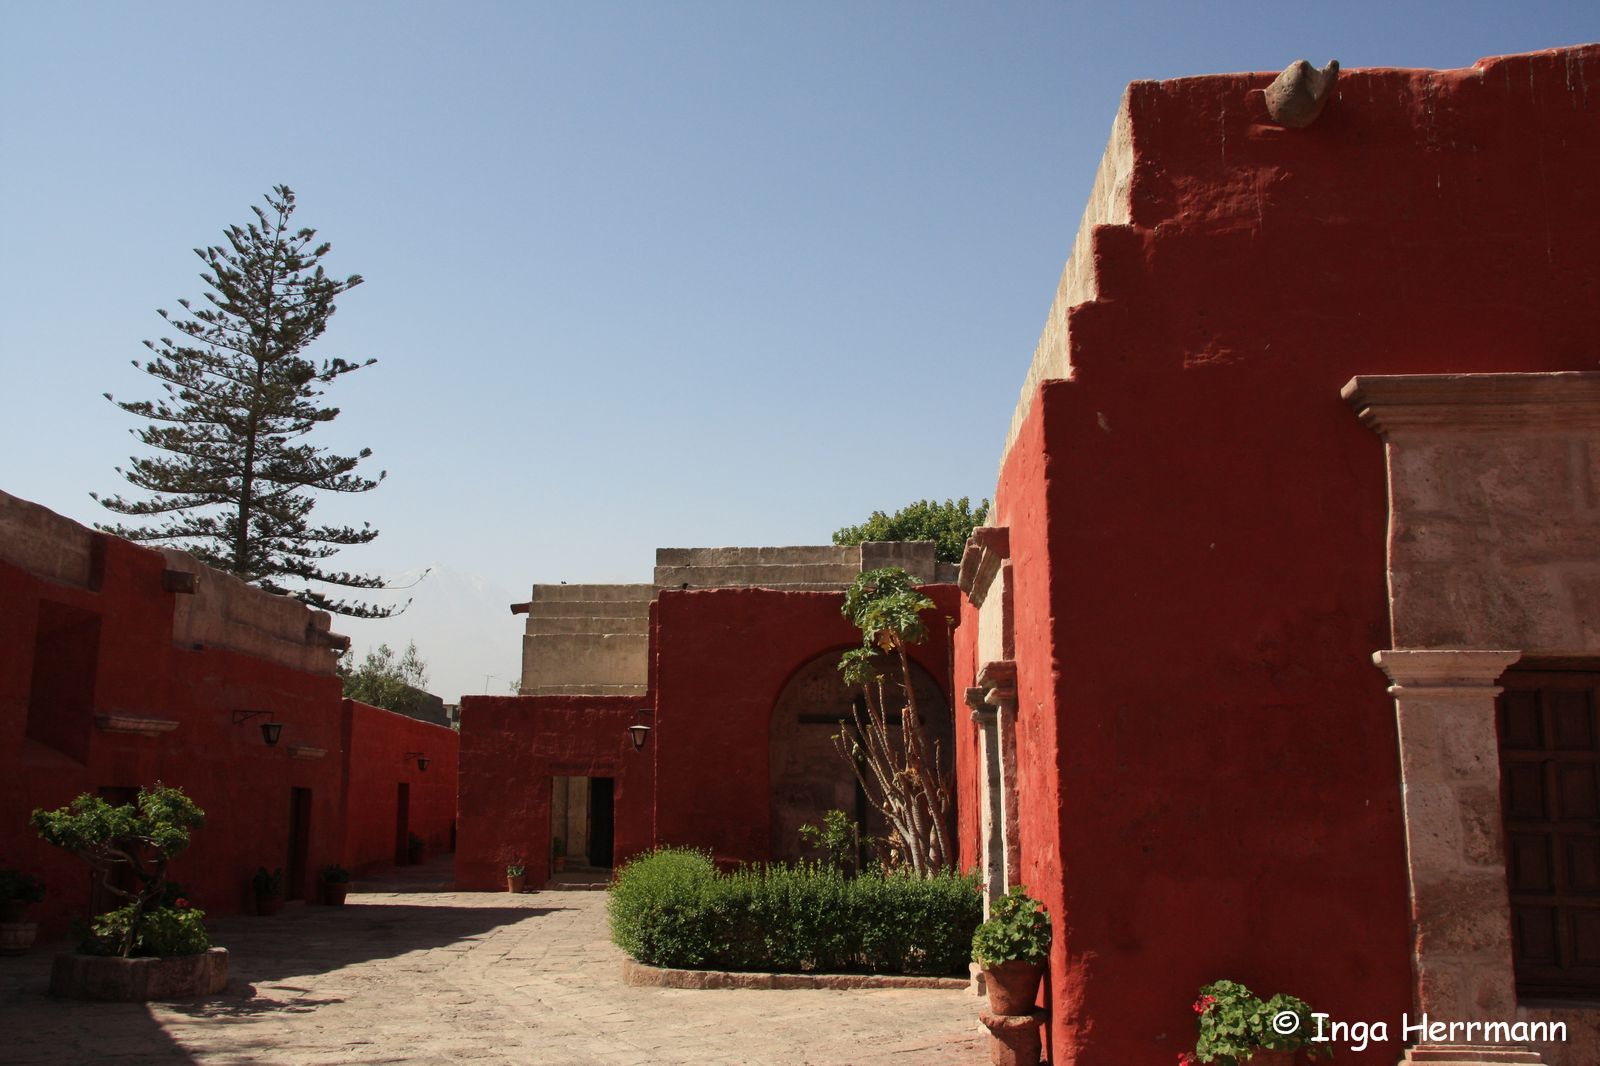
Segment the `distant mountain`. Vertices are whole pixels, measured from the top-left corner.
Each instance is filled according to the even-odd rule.
[[[522,619],[509,613],[509,604],[527,599],[527,587],[510,582],[491,579],[443,564],[381,575],[395,587],[416,585],[396,598],[412,597],[412,604],[402,614],[386,619],[333,618],[333,629],[350,637],[356,657],[384,642],[398,653],[412,640],[427,668],[427,690],[454,704],[464,694],[507,695],[520,676]]]

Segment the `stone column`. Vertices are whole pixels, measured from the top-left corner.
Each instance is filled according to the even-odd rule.
[[[1005,893],[1005,856],[1002,830],[1004,802],[1001,789],[1002,777],[999,748],[997,708],[985,702],[986,690],[980,687],[966,689],[965,699],[971,710],[971,719],[978,725],[979,757],[978,775],[979,813],[979,840],[984,887],[983,911],[985,919],[989,918],[991,904]]]
[[[1426,1014],[1431,1022],[1514,1021],[1517,1008],[1499,792],[1499,757],[1495,716],[1496,680],[1522,653],[1510,650],[1390,650],[1377,652],[1373,659],[1391,679],[1397,714],[1412,921],[1413,1024]],[[1512,1051],[1504,1046],[1479,1049],[1457,1045],[1445,1049],[1422,1044],[1406,1052],[1405,1062],[1473,1063],[1495,1061],[1538,1062],[1538,1056],[1508,1060],[1485,1057]]]
[[[1018,828],[1017,761],[1016,723],[1017,717],[1016,664],[1008,659],[984,664],[978,675],[979,687],[984,690],[983,702],[993,709],[995,759],[998,773],[997,790],[1000,801],[994,825],[999,837],[998,853],[1003,873],[1000,895],[1020,880],[1020,844]]]

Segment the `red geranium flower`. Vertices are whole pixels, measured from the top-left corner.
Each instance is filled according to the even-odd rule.
[[[1206,995],[1197,1000],[1193,1005],[1194,1012],[1201,1015],[1217,1002],[1216,998],[1210,995]]]
[[[187,909],[190,905],[189,901],[185,898],[181,898],[176,899],[174,904],[177,909]]]

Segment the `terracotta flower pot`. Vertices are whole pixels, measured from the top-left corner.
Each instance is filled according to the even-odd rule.
[[[522,893],[525,888],[525,874],[523,875],[507,875],[507,882],[508,891],[512,893]]]
[[[0,900],[0,924],[15,924],[25,922],[27,911],[30,905],[29,901],[14,899]]]
[[[553,872],[562,872],[565,870],[567,858],[563,855],[553,857],[552,864]]]
[[[258,894],[256,898],[256,913],[260,916],[266,916],[276,914],[282,909],[283,899],[282,895],[265,896]]]
[[[1033,1012],[1045,964],[1019,961],[1010,961],[990,966],[984,966],[985,982],[991,1013],[998,1015],[1024,1015]]]
[[[348,882],[329,882],[323,881],[321,885],[322,902],[326,905],[333,906],[343,906],[349,889]]]

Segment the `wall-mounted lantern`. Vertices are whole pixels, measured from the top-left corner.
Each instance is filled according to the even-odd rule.
[[[649,725],[635,724],[627,727],[633,747],[637,751],[642,751],[648,739],[651,729]]]
[[[283,723],[270,721],[271,712],[263,710],[233,710],[232,715],[232,723],[238,726],[256,717],[266,717],[270,719],[259,726],[264,741],[267,746],[275,746],[280,738],[283,728]]]
[[[415,759],[419,772],[426,772],[428,766],[431,760],[423,752],[407,752],[403,758],[403,762],[408,762]]]

